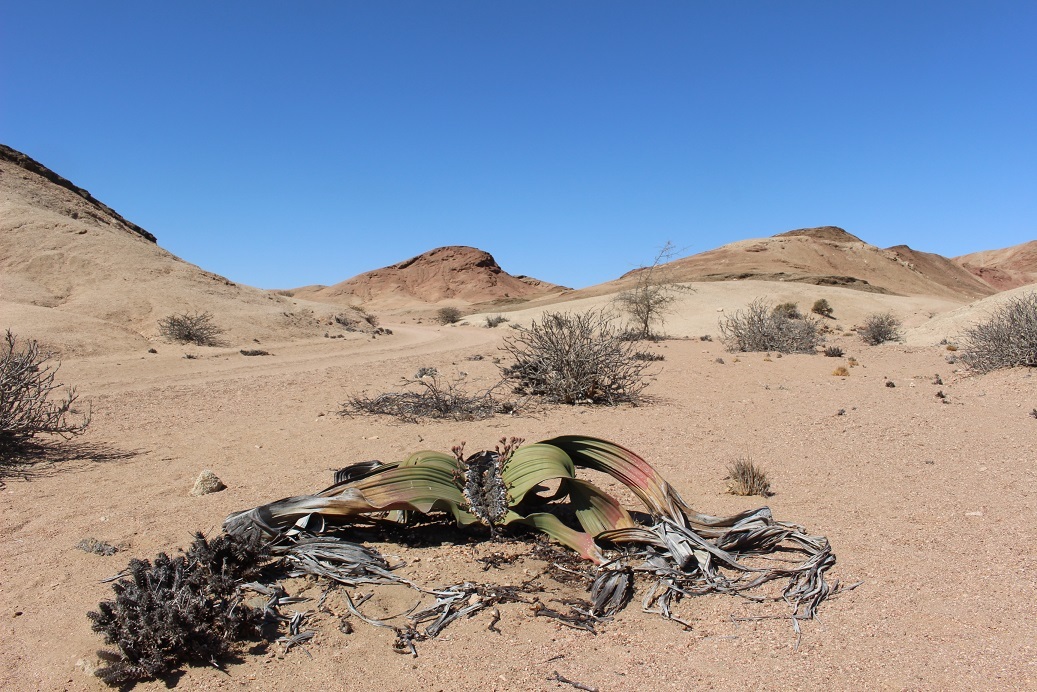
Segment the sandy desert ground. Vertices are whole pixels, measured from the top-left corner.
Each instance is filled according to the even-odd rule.
[[[670,339],[647,346],[665,358],[653,365],[647,403],[637,407],[537,406],[483,421],[406,423],[380,417],[337,415],[350,394],[390,392],[420,368],[435,367],[448,378],[465,371],[472,390],[498,382],[502,340],[546,311],[606,308],[631,277],[572,293],[531,279],[511,283],[476,252],[450,250],[455,264],[403,261],[408,276],[383,270],[328,288],[275,293],[236,284],[176,258],[80,189],[43,177],[9,151],[0,165],[0,324],[61,354],[60,380],[75,385],[93,417],[87,433],[40,458],[0,464],[0,690],[103,690],[94,672],[103,643],[85,614],[113,594],[105,579],[121,571],[129,560],[187,547],[195,530],[216,534],[228,513],[329,486],[334,469],[368,459],[396,460],[418,450],[486,449],[506,435],[536,441],[564,434],[594,435],[628,446],[657,467],[697,511],[726,516],[767,503],[776,517],[828,537],[839,560],[828,578],[859,586],[825,602],[798,641],[783,607],[718,596],[685,599],[676,611],[690,629],[641,611],[642,582],[630,606],[592,635],[534,615],[528,603],[502,604],[496,633],[485,611],[418,645],[418,657],[393,653],[393,633],[352,619],[353,633],[340,632],[341,594],[310,620],[318,635],[301,647],[248,649],[224,667],[188,667],[176,681],[180,689],[505,690],[577,689],[555,675],[594,689],[1037,689],[1037,549],[1035,545],[1037,398],[1033,368],[976,375],[964,372],[944,344],[1024,287],[1037,270],[1017,252],[1000,251],[969,260],[1002,283],[986,285],[953,261],[901,247],[880,250],[838,229],[740,242],[683,265],[693,291],[680,294],[664,328]],[[536,584],[545,603],[586,595],[556,572],[531,540],[490,541],[484,535],[443,527],[419,535],[372,536],[373,545],[402,566],[398,572],[431,588],[466,581],[503,585]],[[718,320],[757,298],[806,306],[823,296],[836,309],[828,344],[842,346],[847,356],[730,354],[718,340]],[[224,347],[182,346],[161,338],[156,320],[175,311],[210,311],[226,330]],[[727,494],[726,467],[747,454],[767,471],[775,494],[767,499]],[[869,347],[848,329],[872,312],[891,310],[906,326],[905,341]],[[334,319],[363,297],[393,334],[345,331]],[[384,618],[413,606],[413,591],[365,588],[367,614]],[[218,474],[228,489],[199,497],[189,494],[195,479],[206,468]],[[469,276],[480,265],[483,294],[461,297],[445,275]],[[441,326],[430,319],[438,305],[461,305],[469,315],[461,325]],[[287,589],[315,599],[296,608],[313,610],[321,587],[295,578]],[[86,538],[121,547],[116,555],[98,556],[75,547]],[[850,273],[865,290],[812,283]],[[479,560],[500,552],[518,559],[486,571]],[[501,313],[512,321],[485,329],[485,315]],[[415,299],[432,286],[439,292],[434,305]],[[259,347],[273,355],[245,358],[238,349]],[[136,689],[164,690],[165,682],[150,682]],[[718,267],[727,280],[703,280]]]
[[[190,667],[178,681],[182,689],[460,689],[566,689],[552,673],[601,689],[880,688],[884,689],[1023,688],[1037,685],[1034,528],[1034,380],[1026,369],[966,377],[945,360],[949,352],[936,344],[867,346],[853,336],[832,339],[860,362],[846,378],[830,374],[841,361],[823,356],[743,354],[736,359],[717,343],[675,338],[652,347],[661,354],[648,405],[634,408],[554,407],[478,422],[406,424],[382,418],[337,416],[339,405],[351,392],[385,390],[420,367],[469,372],[473,384],[491,384],[504,327],[392,325],[392,337],[299,341],[265,345],[274,356],[247,359],[230,348],[192,348],[198,359],[183,359],[184,347],[158,344],[158,353],[134,352],[66,359],[60,372],[93,405],[93,424],[62,460],[23,467],[3,484],[0,686],[6,689],[104,689],[90,674],[100,643],[84,614],[111,592],[100,580],[121,570],[127,559],[187,545],[193,530],[217,531],[227,513],[289,495],[314,491],[329,483],[331,470],[362,459],[394,459],[422,448],[445,450],[465,439],[470,449],[488,447],[505,434],[537,440],[568,432],[600,436],[636,449],[659,468],[697,510],[728,515],[762,502],[725,494],[725,465],[747,453],[767,469],[777,494],[765,500],[777,516],[828,536],[839,559],[830,577],[864,584],[824,604],[819,621],[806,623],[799,649],[788,620],[737,621],[759,612],[759,607],[727,596],[684,600],[678,614],[694,623],[691,631],[641,612],[637,600],[595,636],[531,616],[525,604],[502,605],[500,635],[487,631],[488,614],[455,623],[440,638],[420,644],[418,658],[392,653],[390,633],[361,624],[345,636],[330,615],[318,618],[319,634],[307,645],[282,654],[248,656],[224,670]],[[499,545],[445,530],[442,544],[419,548],[387,543],[378,548],[407,562],[405,574],[432,586],[466,580],[514,585],[544,570],[545,564],[531,557],[485,573],[474,558],[499,550],[525,552],[524,544]],[[188,493],[201,469],[213,469],[229,489],[199,498]],[[125,547],[106,558],[74,548],[88,536]],[[387,594],[371,608],[404,609],[409,595]],[[568,588],[542,575],[545,586],[563,595]]]

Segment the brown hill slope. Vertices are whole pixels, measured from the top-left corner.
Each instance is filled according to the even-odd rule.
[[[295,297],[346,305],[363,305],[377,309],[400,309],[425,307],[441,303],[470,305],[517,302],[564,292],[569,289],[523,276],[514,276],[504,271],[489,253],[468,246],[448,246],[434,249],[397,264],[367,272],[332,286],[310,286],[293,290]]]
[[[666,268],[674,280],[685,282],[742,280],[746,279],[793,282],[846,287],[869,292],[899,295],[924,295],[964,301],[970,301],[992,294],[995,290],[952,261],[935,254],[918,252],[906,246],[882,249],[867,243],[838,227],[825,226],[791,231],[766,238],[740,241],[669,263]],[[630,283],[636,271],[628,274],[621,280]]]
[[[1025,285],[1037,283],[1037,239],[1022,244],[998,250],[982,251],[954,258],[956,262],[970,272],[999,290],[1006,290]]]
[[[156,245],[154,236],[123,218],[81,189],[25,155],[4,146],[0,156],[0,329],[10,327],[24,338],[35,338],[58,351],[88,353],[144,347],[158,335],[157,320],[172,313],[211,311],[230,344],[322,333],[333,310],[321,305],[306,306],[262,290],[236,284],[182,260]]]

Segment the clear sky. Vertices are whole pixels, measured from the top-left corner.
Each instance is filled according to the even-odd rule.
[[[689,255],[730,242],[814,225],[837,225],[880,247],[902,244],[950,256],[1037,239],[1037,1],[846,2],[441,0],[340,2],[190,2],[0,0],[0,141],[37,159],[157,236],[162,248],[238,282],[269,288],[333,283],[443,245],[472,245],[491,252],[506,271],[578,287],[606,281],[649,261],[668,239]]]

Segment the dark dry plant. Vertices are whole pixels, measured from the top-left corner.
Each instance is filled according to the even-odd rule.
[[[827,357],[843,357],[844,353],[843,349],[841,347],[832,345],[833,346],[827,346],[824,350],[824,355]]]
[[[614,405],[626,402],[636,403],[647,384],[647,370],[649,363],[638,358],[635,344],[625,339],[608,314],[602,311],[571,313],[545,313],[539,321],[534,320],[528,328],[519,326],[517,335],[506,337],[502,348],[515,362],[500,365],[504,377],[514,384],[516,393],[537,396],[551,403],[572,404],[588,403]]]
[[[472,394],[464,388],[465,376],[459,376],[452,380],[442,379],[435,368],[421,368],[412,379],[403,378],[403,387],[411,387],[410,391],[382,393],[372,397],[365,394],[353,395],[341,408],[340,415],[360,413],[388,415],[407,422],[416,422],[422,419],[445,419],[459,421],[479,420],[489,418],[497,414],[512,414],[518,411],[518,403],[497,399],[496,392],[500,384]]]
[[[770,488],[770,482],[765,471],[753,461],[749,455],[738,459],[728,467],[728,492],[733,495],[744,496],[750,496],[757,495],[765,497],[772,495]]]
[[[199,313],[195,312],[170,315],[158,321],[160,333],[165,337],[180,343],[191,343],[202,346],[217,346],[223,344],[219,337],[224,331],[213,322],[213,315],[208,312]]]
[[[215,665],[233,653],[235,642],[259,637],[264,614],[242,602],[241,588],[244,582],[255,578],[267,557],[258,534],[221,535],[210,541],[198,532],[190,549],[184,554],[173,557],[161,552],[153,561],[132,559],[125,574],[114,586],[115,600],[100,602],[98,611],[88,613],[94,631],[103,634],[106,644],[116,646],[118,650],[98,652],[107,664],[95,673],[110,686],[125,686],[139,681],[169,676],[184,664]]]
[[[775,309],[768,309],[767,304],[761,299],[755,299],[745,309],[736,311],[733,315],[722,317],[719,322],[721,339],[728,350],[734,352],[759,352],[776,351],[782,353],[814,353],[822,341],[817,321],[812,319],[802,318],[794,319]]]
[[[29,444],[39,435],[52,435],[68,439],[84,432],[90,421],[89,411],[80,419],[74,419],[75,412],[73,408],[78,396],[74,388],[54,382],[61,363],[52,362],[52,354],[42,351],[37,341],[32,340],[20,345],[12,332],[8,329],[0,346],[0,456]],[[58,390],[63,390],[58,397],[52,398]]]
[[[864,325],[858,328],[857,332],[868,345],[877,345],[891,341],[899,341],[903,338],[902,322],[890,312],[871,314],[865,318]]]
[[[1022,366],[1037,367],[1037,292],[1011,298],[984,322],[967,329],[962,340],[961,350],[958,355],[964,364],[976,372],[987,372],[998,369]]]

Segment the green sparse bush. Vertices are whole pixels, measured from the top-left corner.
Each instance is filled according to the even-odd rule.
[[[1011,299],[999,308],[989,319],[966,330],[959,355],[962,362],[971,369],[978,372],[987,372],[998,369],[1021,366],[1037,367],[1037,292]],[[946,347],[951,351],[951,343]]]
[[[733,315],[721,318],[719,325],[722,340],[729,351],[736,352],[758,352],[777,351],[783,353],[814,353],[821,340],[818,323],[811,319],[796,319],[790,318],[778,310],[770,310],[762,299],[753,300],[744,310],[739,310]]]
[[[902,322],[890,312],[871,314],[865,318],[864,325],[858,329],[858,333],[865,342],[870,345],[878,345],[890,341],[899,341],[903,338]]]
[[[191,343],[202,346],[217,346],[222,343],[218,336],[224,332],[214,323],[212,314],[208,312],[200,313],[196,312],[192,314],[184,313],[176,315],[171,315],[159,320],[159,330],[163,336],[179,343]]]

